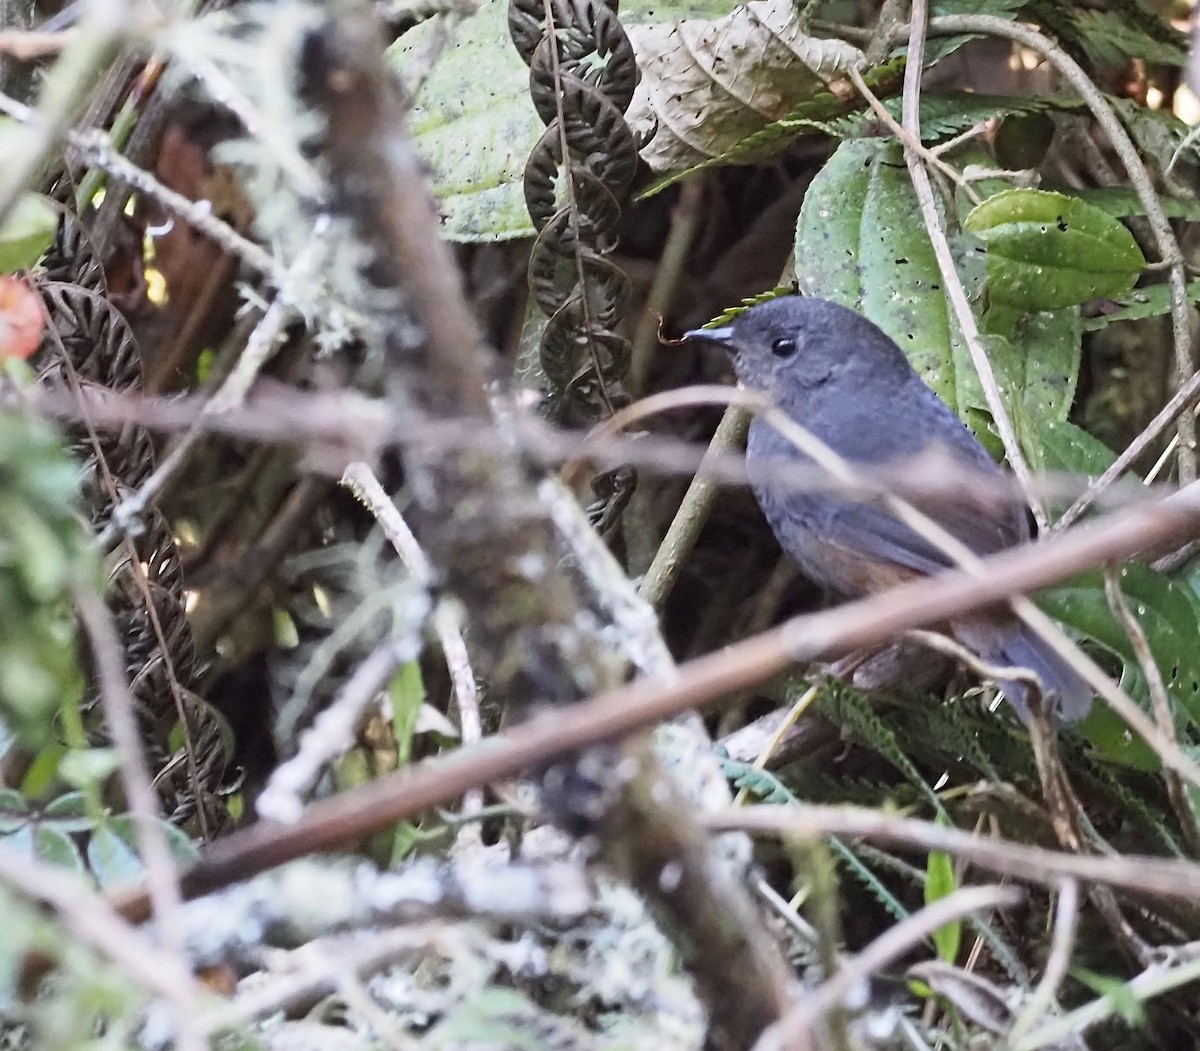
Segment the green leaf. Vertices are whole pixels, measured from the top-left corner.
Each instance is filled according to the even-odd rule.
[[[409,122],[416,147],[427,164],[433,190],[439,202],[444,235],[454,241],[481,242],[531,236],[534,231],[524,202],[523,175],[526,161],[543,128],[529,96],[529,72],[514,49],[507,28],[505,4],[500,0],[488,0],[474,16],[462,20],[453,28],[453,40],[433,66],[411,112]],[[426,59],[444,25],[441,19],[432,19],[405,33],[391,53],[402,74]]]
[[[935,814],[945,816],[942,800],[902,746],[893,727],[885,720],[866,697],[857,691],[833,680],[820,695],[815,706],[821,715],[892,764],[927,801]]]
[[[920,122],[921,140],[926,143],[936,143],[961,133],[985,120],[991,120],[1007,115],[1026,115],[1039,113],[1053,104],[1047,99],[999,95],[961,91],[923,91],[920,100]],[[858,112],[828,123],[825,127],[827,133],[842,138],[866,137],[879,120],[875,112],[866,107]],[[884,107],[899,123],[901,118],[902,99],[895,97],[881,101]]]
[[[941,274],[898,145],[888,140],[866,139],[843,143],[810,186],[798,219],[795,250],[797,284],[803,293],[830,299],[863,313],[897,341],[923,379],[998,457],[1001,453],[978,375],[942,288]],[[1011,316],[1007,334],[985,333],[985,345],[1003,397],[1026,451],[1035,464],[1040,459],[1039,436],[1045,427],[1065,421],[1073,399],[1080,360],[1081,330],[1076,310]],[[958,271],[969,293],[984,286],[986,259],[978,238],[958,238],[952,246]]]
[[[1080,10],[1076,16],[1084,45],[1094,62],[1123,66],[1131,59],[1144,59],[1159,65],[1184,66],[1187,60],[1187,38],[1164,22],[1162,26],[1174,39],[1161,39],[1165,34],[1159,32],[1157,40],[1142,28],[1131,23],[1118,12],[1090,10]]]
[[[1079,966],[1073,966],[1070,970],[1071,975],[1095,993],[1104,997],[1130,1026],[1141,1027],[1146,1023],[1145,1009],[1127,980],[1105,976]]]
[[[425,699],[425,691],[419,661],[411,660],[401,665],[392,678],[389,690],[392,707],[392,717],[398,748],[398,758],[400,765],[407,765],[411,760],[412,742],[418,714]]]
[[[1038,437],[1041,448],[1041,468],[1046,471],[1056,471],[1080,475],[1090,482],[1098,477],[1114,463],[1117,455],[1103,443],[1075,424],[1067,421],[1050,423],[1039,431]]]
[[[793,285],[780,285],[759,294],[741,299],[740,305],[728,308],[716,317],[705,324],[702,328],[712,328],[719,327],[729,324],[735,318],[753,306],[787,295],[796,293]]]
[[[1069,196],[1074,197],[1115,217],[1146,216],[1146,209],[1139,195],[1131,187],[1115,186],[1065,190]],[[1167,218],[1180,218],[1195,221],[1200,219],[1200,200],[1159,195],[1157,200]]]
[[[75,584],[100,587],[100,566],[77,516],[78,471],[66,453],[57,432],[41,420],[22,413],[0,412],[0,714],[26,747],[37,751],[52,739],[56,712],[65,704],[77,701],[83,686],[77,665],[70,591]]]
[[[33,193],[26,193],[19,198],[11,214],[0,229],[0,273],[10,273],[31,267],[49,247],[54,238],[58,222],[58,216],[43,196]]]
[[[1107,213],[1066,195],[1037,190],[1013,189],[994,195],[977,206],[965,220],[965,229],[987,243],[991,299],[1019,310],[1051,310],[1076,305],[1101,296],[1119,297],[1130,290],[1146,264],[1143,256],[1129,231]]]
[[[1119,300],[1123,305],[1117,310],[1088,319],[1083,323],[1086,331],[1097,331],[1117,322],[1134,321],[1167,314],[1171,309],[1171,290],[1169,284],[1158,284],[1139,288]],[[1200,281],[1194,281],[1187,284],[1185,288],[1187,298],[1190,303],[1200,303]]]
[[[121,765],[116,750],[105,748],[92,749],[74,749],[67,752],[60,762],[59,773],[63,780],[70,785],[83,788],[100,786]]]
[[[1131,610],[1147,638],[1151,653],[1167,688],[1179,737],[1186,740],[1190,726],[1200,721],[1200,653],[1194,645],[1199,630],[1196,606],[1188,595],[1186,583],[1174,581],[1145,566],[1129,564],[1120,568],[1120,585]],[[1123,663],[1121,686],[1148,709],[1148,688],[1127,633],[1110,609],[1104,591],[1102,574],[1096,571],[1038,594],[1038,604],[1079,634],[1108,650]],[[1160,760],[1104,705],[1097,705],[1080,727],[1080,733],[1112,760],[1140,769],[1159,770]]]
[[[88,864],[101,886],[105,888],[136,882],[142,878],[144,866],[138,853],[138,842],[136,820],[132,815],[124,814],[111,817],[96,828],[88,842],[87,849]],[[170,856],[182,866],[193,864],[198,857],[198,851],[194,843],[179,828],[160,820],[155,823],[165,840]]]
[[[1196,140],[1191,134],[1191,129],[1172,113],[1161,109],[1151,109],[1132,100],[1106,95],[1106,101],[1115,109],[1144,159],[1155,164],[1163,172],[1168,191],[1175,196],[1188,196],[1192,192],[1188,180],[1178,180],[1179,172],[1174,177],[1165,175],[1166,168],[1176,159],[1177,151],[1182,151],[1182,161],[1195,166],[1200,159]]]
[[[29,801],[16,789],[0,788],[0,836],[7,835],[28,824],[31,817]]]
[[[860,854],[865,848],[861,843],[853,849],[838,837],[830,836],[828,842],[831,852],[844,864],[854,878],[897,920],[905,919],[910,913],[886,885],[881,877],[866,864]]]
[[[43,821],[54,824],[59,830],[66,832],[81,832],[89,829],[96,823],[90,812],[87,796],[83,792],[71,791],[57,797],[44,808],[41,815]]]
[[[1010,19],[1027,4],[1027,0],[935,0],[930,6],[931,17],[959,14],[987,14]],[[980,39],[982,34],[964,34],[955,36],[940,36],[929,39],[925,53],[925,62],[927,66],[943,59],[971,40]]]
[[[132,844],[121,836],[106,822],[95,829],[87,844],[87,861],[101,887],[110,887],[125,883],[130,884],[136,881],[142,873],[142,864]]]
[[[1065,424],[1074,398],[1082,348],[1082,333],[1078,309],[1073,309],[1023,314],[1011,317],[1011,329],[1007,337],[989,331],[981,334],[999,387],[1023,450],[1033,471],[1046,470],[1045,433]],[[991,420],[981,388],[977,402],[966,407],[971,413],[986,414],[974,428],[978,434],[984,431],[983,420]],[[996,456],[1002,452],[998,438],[993,443]]]
[[[47,862],[59,868],[64,868],[82,875],[86,870],[73,839],[67,834],[51,825],[27,825],[1,841],[6,849],[12,849],[31,857]]]
[[[938,851],[931,851],[928,858],[924,891],[925,904],[929,905],[946,897],[955,891],[958,885],[953,860],[949,854]],[[943,926],[934,932],[933,939],[939,958],[952,965],[957,957],[961,945],[962,921],[954,921]],[[947,824],[940,817],[939,824]]]
[[[977,403],[977,382],[962,340],[953,339],[939,271],[903,161],[901,147],[887,139],[863,139],[844,142],[814,180],[806,194],[797,224],[795,250],[797,284],[802,293],[829,299],[862,313],[898,342],[926,383],[951,407],[962,414],[963,405]]]

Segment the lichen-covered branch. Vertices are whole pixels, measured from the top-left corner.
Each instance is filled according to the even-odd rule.
[[[369,8],[348,2],[306,39],[301,58],[304,94],[326,119],[325,160],[335,200],[371,253],[365,269],[364,309],[371,313],[386,364],[388,393],[398,406],[485,423],[489,409],[491,366],[486,344],[466,302],[454,258],[439,236],[437,216],[405,127],[405,102],[385,63],[378,30]],[[415,498],[414,529],[445,587],[464,603],[475,672],[487,685],[490,698],[518,719],[542,706],[568,704],[617,685],[626,675],[626,660],[601,644],[597,612],[590,610],[563,555],[553,518],[535,492],[533,473],[503,431],[499,442],[438,453],[410,445],[403,456],[407,483]],[[680,951],[709,1010],[712,1046],[729,1049],[747,1047],[783,1008],[788,970],[736,875],[717,857],[644,740],[619,748],[600,745],[542,774],[548,805],[561,825],[597,835],[607,861],[645,895]]]

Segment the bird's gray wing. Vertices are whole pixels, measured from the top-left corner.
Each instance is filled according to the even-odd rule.
[[[919,573],[930,574],[956,564],[952,557],[878,505],[831,499],[825,513],[822,531],[829,542],[860,553],[869,559],[891,562]],[[1019,543],[1027,538],[1007,510],[1002,510],[1003,518],[998,518],[994,510],[962,502],[940,501],[936,505],[923,501],[913,505],[975,554],[986,555]]]
[[[847,594],[862,594],[876,591],[914,575],[932,575],[955,564],[951,557],[877,504],[854,501],[832,494],[804,493],[781,497],[775,493],[759,493],[763,509],[783,547],[810,576],[834,590]],[[919,508],[972,551],[982,556],[1021,542],[1028,537],[1009,511],[1001,521],[994,511],[967,504],[942,502],[938,505]]]

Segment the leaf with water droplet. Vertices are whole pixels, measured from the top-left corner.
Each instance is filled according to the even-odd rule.
[[[992,300],[1023,310],[1053,310],[1075,305],[1100,297],[1121,297],[1130,290],[1147,263],[1131,233],[1113,216],[1076,198],[1042,190],[1016,189],[998,193],[978,205],[968,216],[963,227],[987,244],[989,289]]]

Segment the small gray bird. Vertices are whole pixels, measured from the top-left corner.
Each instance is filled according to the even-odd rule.
[[[688,332],[687,337],[720,345],[734,356],[737,375],[745,386],[768,395],[776,405],[852,465],[878,467],[936,449],[984,476],[1003,477],[1002,472],[971,432],[919,377],[898,345],[870,321],[837,303],[809,297],[783,297],[749,308],[726,327]],[[809,459],[760,417],[750,426],[746,462],[755,494],[781,546],[813,581],[834,595],[853,599],[916,577],[937,573],[953,565],[953,560],[876,503],[853,499],[834,491],[801,491],[782,487],[770,461],[809,464]],[[993,666],[1029,668],[1044,685],[1048,709],[1061,721],[1071,723],[1086,717],[1092,702],[1092,691],[1051,649],[1008,610],[996,609],[957,620],[948,626],[957,640]],[[1026,509],[1007,503],[988,507],[927,499],[910,501],[972,551],[983,556],[1030,540]],[[1022,720],[1028,721],[1028,682],[1013,679],[999,684]]]

